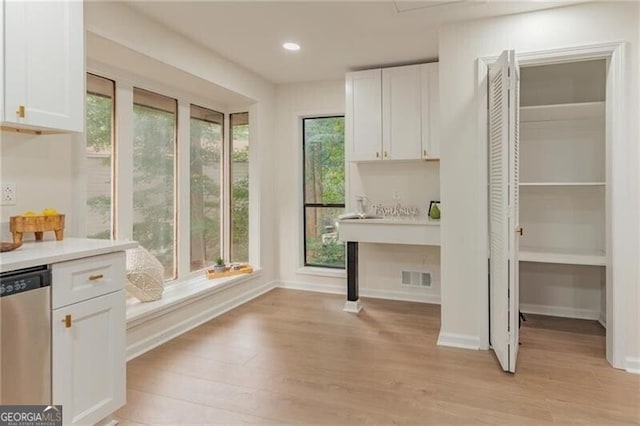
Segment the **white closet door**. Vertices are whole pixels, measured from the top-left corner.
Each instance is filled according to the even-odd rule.
[[[490,254],[490,338],[492,347],[504,371],[515,372],[518,344],[518,248],[517,233],[519,229],[518,214],[518,110],[519,71],[514,51],[505,51],[489,69],[489,127],[489,180]]]

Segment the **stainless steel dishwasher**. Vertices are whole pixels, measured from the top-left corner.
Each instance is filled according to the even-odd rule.
[[[48,266],[39,266],[0,274],[0,405],[15,404],[49,405],[51,401],[51,308],[50,299],[51,271]]]

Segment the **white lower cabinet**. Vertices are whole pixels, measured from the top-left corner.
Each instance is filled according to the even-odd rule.
[[[52,314],[52,398],[54,404],[63,406],[63,424],[94,424],[108,417],[125,403],[125,383],[126,315],[125,310],[124,273],[121,279],[122,285],[119,290],[53,309]],[[86,259],[88,265],[102,257],[111,260],[107,255]],[[82,269],[82,261],[66,262]],[[54,276],[57,265],[54,264]]]

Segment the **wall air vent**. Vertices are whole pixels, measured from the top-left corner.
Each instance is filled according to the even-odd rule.
[[[432,283],[431,277],[431,273],[426,272],[410,271],[401,271],[401,281],[402,285],[412,286],[419,287],[431,287]]]

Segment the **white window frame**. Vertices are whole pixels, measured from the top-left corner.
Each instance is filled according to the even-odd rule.
[[[226,164],[230,144],[229,135],[229,113],[248,112],[255,111],[254,104],[243,111],[236,109],[230,110],[223,105],[211,100],[95,60],[88,60],[86,72],[115,81],[115,127],[114,131],[115,149],[112,163],[114,179],[113,221],[115,238],[121,240],[133,240],[133,148],[131,143],[133,131],[133,87],[157,93],[177,100],[176,153],[176,191],[175,200],[176,208],[175,241],[176,265],[176,279],[166,281],[167,288],[181,285],[186,281],[199,281],[203,276],[203,269],[190,272],[190,178],[190,130],[191,104],[224,113],[223,151],[225,158],[222,205],[224,213],[222,243],[225,260],[229,257],[230,246],[226,243],[228,239],[230,218],[228,212],[229,196],[226,182],[228,178],[229,168]],[[86,203],[86,166],[84,158],[86,142],[83,137],[84,143],[76,149],[78,161],[75,194],[79,213],[77,229],[79,235],[84,235],[87,210]],[[254,189],[256,188],[253,156],[250,154],[249,167],[249,207],[249,260],[255,269],[260,269],[260,251],[253,236],[260,232],[260,228],[253,225],[254,205],[257,195]],[[250,118],[250,136],[254,127]]]

